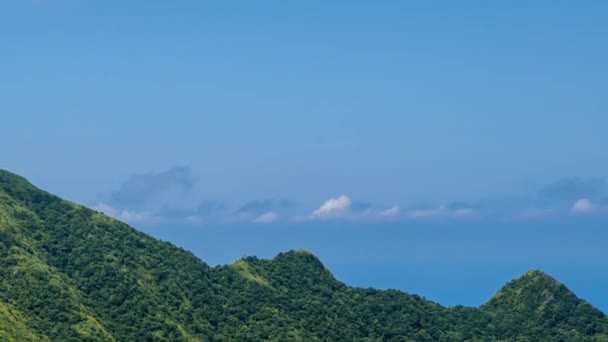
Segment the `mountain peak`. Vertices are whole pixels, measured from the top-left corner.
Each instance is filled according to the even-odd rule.
[[[540,270],[529,270],[522,275],[518,278],[514,279],[517,280],[529,279],[533,281],[539,282],[550,282],[559,283],[557,280],[550,275]]]
[[[546,273],[538,270],[532,270],[509,282],[498,291],[481,309],[492,316],[496,327],[499,331],[514,326],[519,327],[520,331],[541,327],[545,327],[562,331],[579,331],[581,326],[585,328],[590,321],[580,322],[571,318],[579,316],[581,312],[585,312],[585,317],[600,320],[604,319],[604,314],[579,298],[564,285]],[[593,333],[596,328],[591,324],[585,333]]]
[[[319,259],[311,252],[307,250],[303,249],[295,249],[286,252],[282,252],[273,258],[273,260],[286,258],[291,259],[298,259],[304,261],[313,262],[317,262],[321,263]]]
[[[280,253],[269,262],[277,267],[288,264],[293,266],[301,272],[305,271],[309,273],[318,275],[323,274],[331,274],[319,259],[312,252],[305,250],[291,250],[291,251]]]
[[[500,289],[484,306],[487,308],[496,308],[504,306],[515,305],[522,310],[522,304],[525,303],[528,309],[543,308],[548,305],[557,300],[563,299],[580,301],[568,288],[546,273],[539,270],[529,270],[521,276],[509,282]]]

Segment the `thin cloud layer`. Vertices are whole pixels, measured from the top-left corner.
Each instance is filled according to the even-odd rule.
[[[416,207],[406,210],[396,204],[389,206],[376,206],[372,203],[351,198],[345,194],[325,200],[318,208],[306,215],[293,201],[282,199],[245,200],[241,206],[234,206],[213,200],[201,200],[196,191],[197,178],[190,167],[176,166],[161,172],[153,172],[131,175],[117,190],[105,196],[95,205],[95,209],[129,223],[146,224],[151,223],[199,225],[205,223],[273,223],[280,219],[286,222],[300,222],[312,220],[343,220],[351,222],[396,222],[404,220],[430,220],[434,219],[447,220],[503,218],[522,219],[541,219],[571,215],[577,216],[608,212],[608,204],[604,204],[600,199],[607,198],[605,179],[565,178],[543,186],[537,191],[514,197],[488,199],[474,203],[455,201],[447,205]]]
[[[440,217],[444,215],[445,209],[444,207],[438,207],[440,208],[423,209],[419,209],[413,210],[408,213],[408,217],[415,219],[420,219],[435,218]]]
[[[154,216],[148,213],[144,212],[139,212],[126,210],[121,212],[118,218],[118,219],[126,222],[131,223],[149,222],[154,219]]]
[[[381,211],[380,214],[381,217],[389,218],[393,218],[397,217],[400,213],[401,211],[399,206],[396,205]]]
[[[149,223],[153,221],[157,221],[157,218],[153,215],[147,212],[139,212],[131,210],[120,210],[113,207],[105,203],[100,203],[95,206],[92,209],[96,210],[114,218],[118,220],[126,222],[131,224],[142,223]]]
[[[606,192],[606,183],[605,179],[595,178],[590,179],[576,178],[565,178],[546,185],[540,189],[539,194],[541,198],[560,200],[574,200],[583,198],[595,198]]]
[[[268,212],[261,215],[254,220],[255,223],[272,223],[278,220],[279,217],[278,214],[277,214],[273,212]]]
[[[452,215],[457,218],[474,218],[479,216],[478,212],[473,208],[461,208],[453,210]]]
[[[258,215],[272,211],[283,211],[290,208],[294,206],[294,203],[288,200],[282,199],[274,200],[276,199],[265,199],[263,200],[252,200],[247,202],[238,208],[235,213],[238,214],[245,214]]]
[[[105,213],[120,220],[133,224],[165,223],[170,224],[199,224],[223,208],[221,203],[211,200],[199,200],[195,190],[197,182],[197,178],[190,166],[175,166],[164,171],[158,172],[151,172],[132,175],[120,185],[119,189],[99,198],[98,204],[94,205],[94,209]]]
[[[189,166],[175,166],[165,171],[131,175],[126,181],[122,183],[119,189],[110,194],[108,202],[114,206],[134,208],[143,206],[160,200],[166,201],[175,197],[182,197],[193,190],[196,184],[196,178],[192,170]]]
[[[448,206],[441,206],[434,208],[426,208],[410,210],[407,214],[408,218],[417,220],[430,219],[436,219],[440,218],[445,219],[466,219],[477,218],[481,216],[481,211],[477,208],[472,206],[468,206],[461,202],[456,202]]]

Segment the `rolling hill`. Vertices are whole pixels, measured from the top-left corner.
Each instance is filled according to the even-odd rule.
[[[280,254],[270,260],[247,257],[225,266],[211,267],[191,253],[166,242],[159,241],[101,213],[62,199],[37,188],[20,176],[0,169],[0,340],[9,341],[395,341],[608,341],[608,320],[604,314],[576,296],[562,284],[540,271],[531,271],[508,283],[480,308],[444,307],[418,296],[398,291],[352,288],[337,280],[314,255],[306,251],[292,251]]]

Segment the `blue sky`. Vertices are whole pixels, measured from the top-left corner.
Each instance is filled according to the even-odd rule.
[[[4,48],[0,55],[1,167],[20,173],[47,190],[107,212],[155,235],[192,250],[210,263],[227,263],[247,253],[267,256],[291,248],[310,248],[342,279],[353,285],[402,288],[448,304],[479,305],[507,280],[533,267],[546,270],[607,312],[608,298],[600,292],[608,286],[601,242],[607,239],[608,204],[606,139],[608,82],[606,5],[605,1],[465,2],[386,1],[373,3],[358,1],[257,2],[145,1],[7,0],[0,5],[0,38]]]

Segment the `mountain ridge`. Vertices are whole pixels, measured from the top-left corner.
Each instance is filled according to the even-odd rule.
[[[542,271],[532,270],[504,285],[481,307],[446,307],[418,296],[395,290],[366,289],[350,287],[335,278],[316,256],[308,251],[298,250],[281,253],[271,259],[245,257],[229,265],[211,267],[191,253],[170,243],[157,240],[113,218],[38,189],[25,178],[0,169],[0,337],[6,340],[57,341],[104,341],[131,340],[154,341],[303,340],[359,340],[363,341],[414,340],[418,341],[491,340],[560,340],[607,341],[608,321],[603,313],[578,297],[562,284]]]

